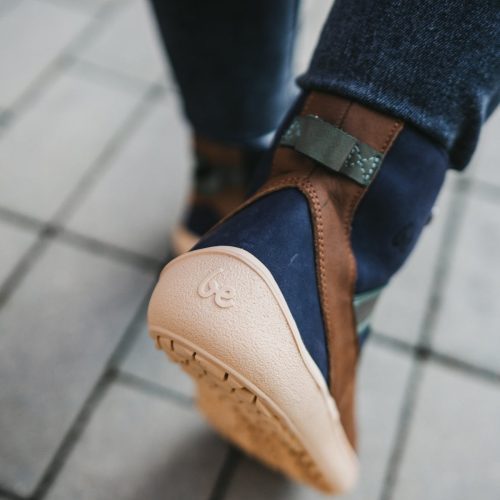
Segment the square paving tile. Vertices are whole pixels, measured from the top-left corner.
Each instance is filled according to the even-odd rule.
[[[148,116],[143,120],[115,157],[98,183],[86,197],[82,204],[66,225],[73,230],[153,258],[163,259],[167,256],[169,249],[169,233],[180,214],[186,192],[190,162],[190,153],[188,149],[188,133],[177,106],[176,97],[172,94],[152,105]]]
[[[0,482],[23,496],[32,492],[62,439],[100,375],[106,363],[148,290],[152,279],[151,273],[138,270],[117,262],[56,242],[47,248],[1,310],[0,315],[0,329],[2,336],[0,347],[0,447]]]
[[[436,365],[430,364],[425,370],[415,414],[412,420],[411,429],[393,498],[408,500],[468,500],[473,499],[498,500],[500,488],[500,458],[498,452],[500,440],[500,387]]]
[[[165,81],[169,80],[167,66],[159,39],[157,35],[153,17],[147,0],[135,0],[124,3],[123,7],[109,20],[107,25],[77,55],[84,60],[115,70],[126,75],[150,82],[155,82],[161,79]]]
[[[437,321],[433,345],[438,350],[500,373],[500,267],[499,263],[500,249],[500,199],[481,198],[479,191],[474,191],[466,207],[466,214],[452,258],[452,262],[448,281]]]
[[[420,333],[428,304],[428,300],[436,270],[437,259],[447,218],[450,210],[451,195],[456,179],[454,173],[450,172],[448,178],[435,206],[435,216],[431,223],[423,229],[423,233],[415,249],[403,267],[393,278],[383,293],[375,311],[373,323],[374,329],[392,337],[412,343],[416,342]]]
[[[58,78],[33,106],[15,121],[0,138],[0,199],[2,205],[41,219],[50,219],[87,169],[94,163],[110,139],[117,131],[140,98],[140,92],[134,89],[113,85],[105,76],[88,74],[76,65]]]
[[[376,345],[368,345],[362,360],[360,377],[358,383],[359,391],[359,408],[361,456],[361,477],[359,485],[353,493],[342,498],[353,500],[374,500],[379,498],[387,464],[394,440],[402,402],[411,364],[409,358]],[[252,500],[258,498],[278,500],[318,500],[326,497],[306,487],[294,484],[279,475],[248,459],[244,459],[238,468],[229,488],[226,500]]]
[[[107,500],[113,498],[123,500],[166,500],[208,500],[227,451],[227,445],[214,434],[194,411],[120,385],[115,385],[97,408],[84,433],[61,473],[53,489],[48,496],[48,500]]]
[[[0,59],[2,66],[2,76],[0,80],[0,108],[11,106],[16,99],[22,94],[33,81],[67,46],[89,22],[88,16],[81,13],[62,8],[47,2],[35,0],[18,0],[20,4],[13,8],[6,9],[5,14],[0,16]]]
[[[36,238],[36,233],[13,225],[0,220],[0,288],[4,281],[20,260],[28,249],[34,242]]]
[[[176,364],[170,361],[167,357],[164,352],[156,349],[153,340],[149,337],[146,324],[141,329],[138,336],[120,365],[120,369],[125,372],[130,373],[150,382],[164,386],[170,390],[192,398],[194,391],[194,385],[191,378]]]

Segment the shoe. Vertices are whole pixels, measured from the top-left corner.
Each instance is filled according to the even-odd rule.
[[[194,148],[196,164],[193,173],[193,187],[186,211],[181,222],[173,231],[171,237],[171,245],[174,255],[179,255],[188,251],[197,243],[201,236],[224,217],[230,213],[240,205],[247,195],[260,160],[264,153],[264,149],[245,149],[216,143],[197,136],[194,141]]]
[[[271,174],[267,182],[235,212],[211,229],[192,250],[166,265],[151,298],[148,314],[150,334],[158,347],[195,379],[198,390],[198,406],[215,429],[249,454],[290,477],[327,493],[346,493],[355,483],[358,469],[354,401],[357,360],[377,296],[412,249],[430,213],[448,166],[440,148],[398,120],[337,96],[313,91],[302,104],[301,113],[290,122],[273,157]]]

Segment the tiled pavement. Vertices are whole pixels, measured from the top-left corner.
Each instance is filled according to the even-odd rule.
[[[0,387],[0,498],[95,499],[274,499],[313,500],[322,496],[289,482],[244,457],[213,434],[193,410],[191,384],[177,368],[166,363],[146,337],[144,314],[149,289],[167,254],[167,235],[179,211],[188,184],[187,130],[180,117],[174,84],[165,68],[145,4],[139,0],[0,0]],[[439,203],[440,209],[407,266],[395,279],[376,315],[376,332],[362,357],[360,385],[362,481],[350,499],[377,500],[437,499],[442,500],[498,500],[500,488],[500,214],[500,171],[498,167],[500,118],[498,113],[486,128],[479,151],[467,175],[450,177]],[[298,59],[304,65],[328,2],[305,3]]]

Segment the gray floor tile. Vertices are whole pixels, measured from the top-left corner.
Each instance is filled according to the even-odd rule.
[[[454,253],[448,282],[436,326],[433,346],[440,351],[493,370],[500,372],[500,297],[498,292],[500,288],[500,267],[498,263],[500,252],[500,200],[480,199],[478,192],[473,192],[472,198],[468,200],[465,219]]]
[[[208,498],[226,454],[227,445],[211,432],[195,411],[153,397],[116,384],[98,407],[76,448],[67,463],[49,496],[48,500],[107,500],[113,498],[123,500],[166,500],[199,500]]]
[[[22,494],[30,493],[40,478],[58,445],[102,371],[105,364],[150,286],[152,274],[58,243],[53,243],[36,262],[31,270],[4,306],[0,314],[0,329],[2,336],[0,351],[0,449],[0,482]]]
[[[120,365],[120,369],[154,383],[162,385],[171,390],[182,394],[189,397],[193,396],[194,388],[192,380],[188,375],[184,373],[178,365],[170,361],[163,352],[155,348],[153,340],[149,337],[146,324],[144,325],[130,350]]]
[[[395,338],[415,343],[421,330],[428,303],[428,299],[436,269],[437,259],[442,239],[443,231],[450,209],[451,193],[456,179],[454,174],[450,173],[443,189],[436,203],[436,214],[433,221],[426,227],[413,253],[403,267],[394,277],[383,293],[374,315],[373,326],[375,330]]]
[[[97,75],[85,76],[80,68],[74,67],[59,78],[40,98],[36,103],[12,124],[0,139],[0,198],[2,205],[42,219],[48,219],[53,215],[84,173],[96,160],[110,139],[117,131],[140,98],[139,92],[129,88],[112,86],[106,78]]]
[[[374,345],[368,345],[363,357],[359,382],[360,395],[359,408],[361,451],[361,477],[359,485],[355,492],[342,498],[353,500],[374,500],[379,498],[387,463],[392,447],[403,397],[409,373],[410,363],[409,358]],[[238,468],[229,489],[227,500],[247,500],[258,498],[271,498],[277,500],[311,500],[324,498],[324,496],[307,488],[290,483],[281,476],[270,471],[248,459],[244,460]]]
[[[52,4],[35,0],[24,0],[15,8],[7,11],[4,16],[0,16],[0,59],[2,66],[2,76],[0,80],[0,107],[9,107],[47,66],[50,62],[54,60],[78,34],[89,21],[86,15],[64,9]]]
[[[500,145],[498,138],[500,135],[500,109],[497,110],[482,129],[478,147],[472,161],[471,168],[472,174],[476,178],[500,187],[500,170],[498,167],[498,159],[500,155]]]
[[[179,215],[186,191],[190,156],[188,149],[188,136],[186,128],[180,117],[175,96],[171,95],[154,104],[154,108],[116,156],[99,182],[84,200],[82,204],[68,222],[68,227],[74,230],[145,255],[161,259],[167,255],[169,248],[168,235]]]
[[[152,82],[162,79],[166,82],[170,79],[164,57],[147,0],[134,0],[125,4],[123,8],[119,10],[102,31],[84,48],[77,55],[84,60],[112,69],[129,76]]]
[[[36,240],[36,233],[14,226],[3,221],[0,221],[0,287],[5,279],[13,269],[31,245]]]
[[[498,452],[498,446],[500,442],[500,387],[431,364],[426,368],[405,454],[402,461],[398,482],[393,498],[408,500],[466,500],[472,499],[495,500],[499,499],[500,483],[500,462]]]
[[[360,500],[379,499],[387,464],[393,447],[403,401],[408,382],[411,366],[410,358],[400,353],[392,351],[374,344],[368,344],[362,355],[360,374],[358,383],[359,397],[359,409],[361,456],[361,471],[359,487],[349,498]]]

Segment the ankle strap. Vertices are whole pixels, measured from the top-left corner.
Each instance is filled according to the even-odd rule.
[[[323,120],[316,115],[296,116],[281,138],[280,145],[291,147],[297,151],[317,161],[332,170],[350,178],[359,184],[365,186],[369,185],[379,169],[385,153],[380,152],[350,135],[339,128]]]

